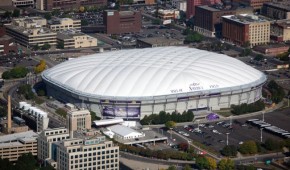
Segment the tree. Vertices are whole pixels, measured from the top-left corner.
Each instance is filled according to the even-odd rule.
[[[31,170],[35,169],[37,161],[34,158],[32,154],[32,153],[29,152],[29,153],[22,154],[18,159],[15,166],[15,169],[27,170]]]
[[[34,70],[36,74],[40,73],[45,70],[46,66],[46,64],[45,60],[40,60],[40,61],[34,69]]]
[[[233,161],[230,159],[222,159],[218,164],[218,169],[221,170],[234,170],[235,166]]]
[[[177,170],[176,166],[172,165],[170,166],[169,166],[167,170]]]
[[[14,9],[12,16],[15,17],[19,17],[20,15],[20,10],[16,9]]]
[[[210,157],[206,157],[206,158],[208,162],[208,166],[209,164],[208,169],[210,170],[214,170],[218,167],[217,166],[216,160]]]
[[[49,43],[45,43],[42,47],[41,45],[41,50],[47,50],[51,48],[50,44]]]
[[[209,169],[209,163],[206,157],[202,156],[198,156],[196,159],[196,165],[198,168],[199,169]]]
[[[58,110],[57,108],[55,112],[61,116],[64,117],[66,117],[67,113],[66,110],[62,109],[63,108],[58,108]]]
[[[100,120],[101,118],[97,116],[96,117],[96,113],[92,111],[90,111],[91,117],[91,121]]]
[[[58,41],[57,44],[57,48],[60,49],[64,49],[64,42],[62,41]],[[83,20],[82,19],[82,21],[83,21]]]
[[[192,167],[191,169],[190,164],[189,166],[188,164],[184,166],[183,170],[192,170]]]
[[[189,43],[194,42],[201,42],[203,40],[203,36],[200,34],[194,31],[194,32],[191,33],[186,36],[185,41],[185,42]]]
[[[32,91],[31,85],[27,84],[22,84],[24,85],[19,86],[18,91],[18,93],[23,95],[27,100],[30,100],[34,98],[34,93]]]
[[[239,151],[243,154],[256,154],[258,152],[256,142],[254,141],[246,141],[241,145],[240,146]]]
[[[153,21],[152,19],[152,24],[156,25],[160,25],[162,23],[160,19],[154,19]]]
[[[246,48],[250,47],[250,43],[251,42],[247,41],[243,44],[243,47],[247,47]]]
[[[175,127],[176,125],[177,124],[173,121],[169,121],[165,123],[166,128],[171,129]]]
[[[221,150],[221,154],[225,156],[236,156],[237,154],[237,150],[236,146],[232,145],[228,145],[226,146]]]
[[[264,56],[260,54],[257,54],[254,58],[254,60],[259,61],[263,60],[264,58]]]
[[[40,49],[39,48],[38,44],[35,45],[31,47],[36,51]]]
[[[3,71],[2,78],[5,79],[10,79],[11,77],[10,71],[5,71],[4,73]]]
[[[265,141],[265,148],[272,151],[274,150],[278,150],[281,149],[282,146],[280,142],[276,140],[270,139],[272,138],[267,138]]]
[[[11,12],[7,11],[4,13],[4,18],[10,18],[12,14]]]
[[[87,20],[83,19],[81,21],[81,26],[85,26],[89,25],[89,22]]]
[[[45,12],[44,17],[46,20],[51,20],[52,16],[51,13],[46,13]]]
[[[6,158],[4,159],[0,158],[0,169],[7,170],[13,170],[14,168],[13,164],[9,161],[10,160]]]
[[[81,13],[85,12],[85,7],[84,6],[80,6],[79,10]]]

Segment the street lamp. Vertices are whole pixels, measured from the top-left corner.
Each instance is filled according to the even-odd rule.
[[[228,146],[228,135],[231,133],[226,133],[227,137],[226,145]]]
[[[199,124],[200,120],[197,120],[198,124],[198,132],[200,129],[199,128]]]
[[[262,134],[263,128],[260,129],[261,133],[260,140],[261,138],[261,144],[263,142],[263,138]]]
[[[262,112],[262,120],[264,123],[264,116],[265,112],[263,110]]]

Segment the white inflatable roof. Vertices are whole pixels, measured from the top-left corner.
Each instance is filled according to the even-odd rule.
[[[45,80],[62,88],[85,96],[98,97],[124,97],[128,98],[133,97],[150,97],[201,91],[215,91],[220,89],[229,88],[233,89],[242,87],[247,88],[259,85],[266,81],[266,77],[263,73],[244,63],[236,59],[224,55],[186,47],[161,47],[157,48],[134,49],[100,53],[82,57],[62,63],[52,68],[45,71],[42,76]]]

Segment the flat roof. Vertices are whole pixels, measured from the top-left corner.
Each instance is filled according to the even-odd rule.
[[[168,43],[179,42],[183,42],[183,41],[172,38],[158,37],[153,37],[149,38],[141,38],[137,40],[142,41],[148,44],[153,44],[151,45],[158,44]]]
[[[141,133],[133,129],[126,126],[120,125],[116,125],[108,127],[108,129],[117,134],[122,136],[126,136],[131,134],[132,133],[137,133],[141,134]]]
[[[115,124],[119,123],[123,123],[125,121],[121,118],[116,118],[112,119],[106,119],[93,121],[96,126],[101,126]]]
[[[5,147],[13,147],[22,146],[23,144],[19,142],[12,142],[8,143],[0,143],[0,148]]]
[[[244,24],[258,23],[269,22],[270,24],[270,21],[266,20],[266,19],[259,16],[250,14],[251,15],[247,14],[241,14],[237,15],[233,15],[221,16],[224,18],[234,21]]]
[[[18,133],[10,134],[2,136],[0,136],[0,143],[11,141],[17,140],[23,138],[30,138],[38,136],[38,134],[34,132],[32,130],[30,131],[22,132]]]
[[[263,4],[267,5],[279,8],[286,10],[288,11],[286,12],[290,12],[290,1],[283,1],[281,2],[271,2],[265,3]]]

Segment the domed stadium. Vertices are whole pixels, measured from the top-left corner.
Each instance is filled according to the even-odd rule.
[[[93,54],[64,62],[43,72],[42,77],[47,86],[48,95],[65,102],[72,103],[79,107],[84,107],[96,112],[98,116],[109,117],[142,118],[147,114],[158,113],[163,110],[167,112],[205,109],[210,110],[218,110],[222,108],[227,108],[233,104],[238,105],[244,103],[252,103],[260,99],[262,94],[262,87],[268,78],[263,73],[240,61],[225,55],[210,52],[187,47],[160,47],[158,48],[132,49]]]

